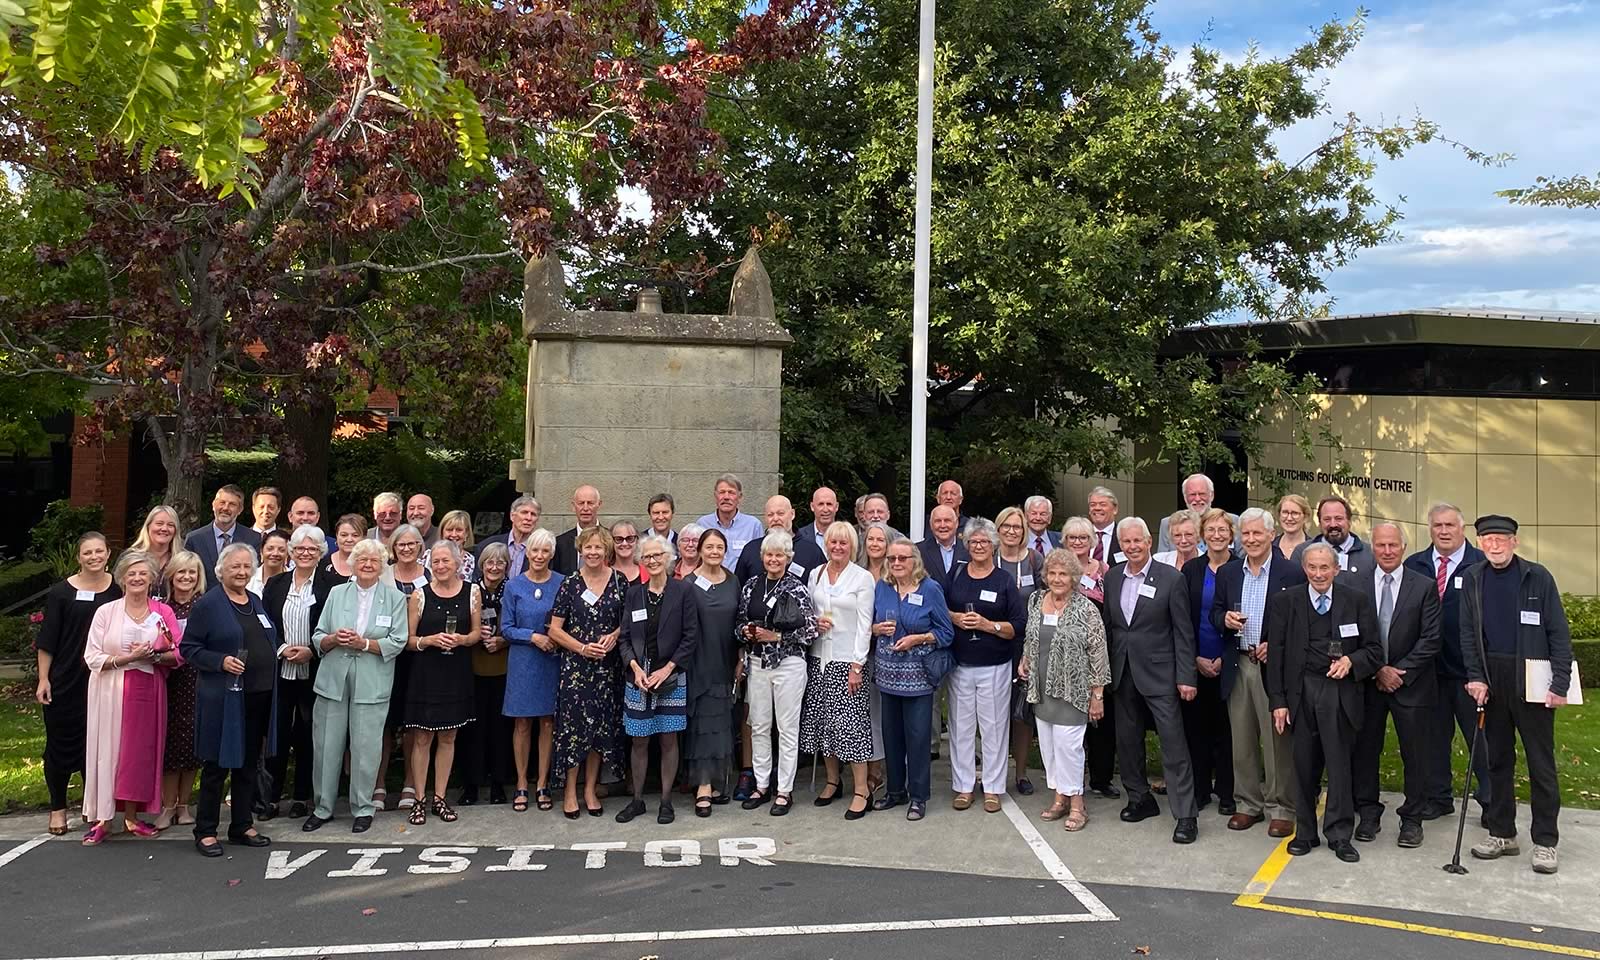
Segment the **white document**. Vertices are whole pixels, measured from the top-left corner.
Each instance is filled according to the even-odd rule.
[[[1546,659],[1527,659],[1525,663],[1525,701],[1529,703],[1543,703],[1551,685],[1553,674],[1551,662]],[[1569,685],[1565,695],[1569,705],[1583,705],[1582,689],[1577,662],[1573,660]]]

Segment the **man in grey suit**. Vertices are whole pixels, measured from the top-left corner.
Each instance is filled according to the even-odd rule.
[[[1196,473],[1185,478],[1182,487],[1183,498],[1187,507],[1202,516],[1212,507],[1215,495],[1214,482],[1204,473]],[[1169,534],[1170,515],[1163,518],[1160,525],[1157,552],[1167,552],[1176,549]],[[1239,518],[1237,514],[1229,513],[1227,515],[1235,531],[1233,550],[1236,556],[1242,552],[1242,543],[1237,533],[1239,526]]]
[[[1103,609],[1119,723],[1116,728],[1118,761],[1128,802],[1120,816],[1125,822],[1138,822],[1160,814],[1146,777],[1145,732],[1147,719],[1152,720],[1159,737],[1170,805],[1176,821],[1174,843],[1193,843],[1197,837],[1197,812],[1190,759],[1178,701],[1196,697],[1196,642],[1185,581],[1181,571],[1152,561],[1150,529],[1142,519],[1130,516],[1117,524],[1118,541],[1127,561],[1112,568],[1105,576]]]
[[[1358,821],[1353,838],[1370,843],[1380,831],[1384,806],[1379,794],[1379,763],[1384,747],[1388,717],[1393,716],[1404,769],[1405,800],[1398,809],[1401,825],[1397,845],[1406,848],[1420,847],[1423,839],[1422,815],[1428,804],[1429,742],[1433,732],[1432,711],[1437,699],[1436,662],[1441,646],[1442,608],[1433,580],[1405,567],[1405,534],[1397,524],[1380,521],[1370,530],[1370,545],[1376,564],[1371,572],[1348,575],[1354,586],[1374,597],[1385,659],[1365,691],[1365,713],[1354,751],[1354,799]]]
[[[217,587],[215,567],[222,548],[233,543],[243,543],[251,546],[259,553],[262,536],[254,530],[238,524],[237,519],[243,509],[244,497],[242,489],[229,483],[217,489],[212,502],[213,522],[191,532],[185,540],[185,548],[200,556],[209,589]]]

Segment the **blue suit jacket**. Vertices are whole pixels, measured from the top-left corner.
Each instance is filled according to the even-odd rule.
[[[218,533],[213,522],[191,532],[184,540],[185,548],[197,554],[201,559],[207,583],[207,591],[215,590],[218,585],[215,573],[215,567],[219,556]],[[232,543],[246,543],[256,550],[258,558],[261,545],[261,535],[254,530],[237,522],[232,531]]]
[[[947,572],[944,568],[942,554],[936,540],[930,534],[915,545],[921,555],[927,575],[938,584],[947,595],[955,572],[960,566],[968,561],[969,557],[963,540],[958,535],[954,542],[951,568]]]
[[[1437,664],[1441,674],[1461,683],[1465,683],[1467,672],[1461,645],[1460,612],[1460,592],[1457,586],[1463,573],[1469,568],[1484,561],[1485,555],[1469,541],[1465,543],[1462,560],[1448,580],[1441,601],[1441,644]],[[1404,567],[1422,574],[1436,584],[1437,571],[1432,559],[1432,546],[1406,557]]]

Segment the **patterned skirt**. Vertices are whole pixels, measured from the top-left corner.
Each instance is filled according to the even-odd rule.
[[[602,759],[600,782],[606,782],[620,774],[622,757],[621,723],[616,662],[614,655],[595,662],[570,651],[562,651],[560,664],[552,766],[549,779],[554,787],[564,787],[568,769],[583,766],[590,751],[599,753]]]
[[[684,731],[687,725],[687,685],[680,671],[673,676],[663,688],[647,696],[637,687],[630,683],[625,685],[623,723],[626,734],[631,737],[646,737],[661,733],[676,733]]]
[[[186,664],[167,674],[167,714],[163,769],[167,772],[186,770],[198,770],[201,766],[195,747],[196,704],[198,673],[194,665]]]
[[[824,668],[818,658],[810,657],[808,661],[808,679],[801,719],[800,750],[805,753],[822,753],[848,763],[866,762],[872,759],[873,743],[868,690],[865,679],[853,695],[849,690],[849,662],[833,661]]]

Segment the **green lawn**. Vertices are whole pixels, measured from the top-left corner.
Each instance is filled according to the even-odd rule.
[[[30,700],[22,703],[0,699],[0,813],[47,807],[48,797],[44,784],[41,759],[44,743],[43,723],[38,705]],[[76,780],[70,802],[78,802],[81,798],[81,785]]]

